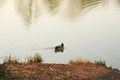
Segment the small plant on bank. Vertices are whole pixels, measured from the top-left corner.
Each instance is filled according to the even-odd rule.
[[[34,62],[41,63],[43,61],[41,55],[38,53],[37,52],[34,56]]]
[[[28,56],[27,59],[27,63],[32,63],[33,62],[38,63],[42,63],[43,60],[42,59],[41,55],[39,53],[35,53],[37,54],[34,54],[34,56]]]
[[[106,66],[106,62],[101,60],[97,61],[95,61],[95,64],[103,66]]]

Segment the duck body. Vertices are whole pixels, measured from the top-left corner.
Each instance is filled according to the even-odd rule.
[[[64,44],[62,42],[61,45],[55,46],[55,52],[63,52],[64,50]]]

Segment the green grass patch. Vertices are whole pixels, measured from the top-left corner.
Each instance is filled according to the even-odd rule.
[[[31,55],[27,57],[27,63],[33,63],[31,62],[38,63],[42,63],[43,61],[43,60],[40,54],[38,53],[34,54],[33,56]]]

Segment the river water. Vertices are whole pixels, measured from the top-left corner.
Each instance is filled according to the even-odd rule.
[[[4,57],[9,55],[10,54],[13,56],[24,60],[25,57],[30,55],[34,55],[36,53],[40,53],[44,61],[44,62],[51,63],[68,63],[70,59],[74,59],[79,58],[86,59],[91,61],[98,60],[105,60],[108,66],[111,66],[115,68],[119,68],[120,70],[120,62],[119,64],[120,58],[120,0],[0,0],[0,62],[3,62]],[[65,49],[63,53],[55,53],[54,50],[54,46],[59,45],[63,42],[65,46]]]

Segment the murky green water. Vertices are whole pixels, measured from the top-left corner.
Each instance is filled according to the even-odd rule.
[[[40,53],[44,60],[44,62],[53,63],[67,63],[70,59],[79,58],[87,59],[92,61],[97,60],[104,60],[106,61],[108,66],[112,66],[116,68],[120,68],[120,63],[119,65],[120,57],[120,4],[120,0],[0,0],[0,56],[3,57],[8,55],[11,54],[22,59],[23,59],[27,56],[36,53]],[[65,49],[63,53],[55,53],[53,48],[57,45],[61,44],[63,42],[65,46]],[[4,58],[0,58],[0,62],[2,62]]]

